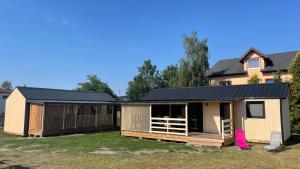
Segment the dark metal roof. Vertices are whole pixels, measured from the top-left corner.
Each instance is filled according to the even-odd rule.
[[[151,91],[144,97],[140,101],[148,102],[151,101],[197,101],[201,100],[214,101],[229,101],[254,98],[257,99],[261,98],[262,99],[287,98],[289,91],[289,83],[277,83],[275,84],[266,84],[244,85],[218,86],[208,86],[188,88],[174,88],[156,89]]]
[[[212,77],[230,75],[242,74],[245,73],[243,65],[244,64],[239,62],[241,58],[234,58],[232,59],[227,59],[218,61],[207,73],[207,76]],[[265,68],[261,71],[263,72],[273,72],[278,70],[283,71],[287,71],[288,68],[292,61],[292,60],[296,55],[297,51],[290,51],[292,52],[288,52],[272,54],[264,55],[267,64]]]
[[[64,102],[62,101],[71,102],[115,102],[114,98],[108,94],[103,92],[85,92],[70,90],[53,89],[45,88],[24,87],[17,87],[19,90],[27,100],[34,101],[40,101],[38,100],[45,101],[55,101]]]
[[[264,59],[265,57],[265,55],[260,51],[252,47],[249,49],[248,50],[243,56],[242,54],[242,56],[239,61],[239,62],[243,63],[245,58],[252,52],[254,52],[263,57]]]

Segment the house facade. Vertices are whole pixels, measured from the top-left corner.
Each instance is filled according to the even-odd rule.
[[[6,100],[8,97],[12,92],[13,91],[9,90],[0,89],[0,127],[3,127],[4,123],[4,117],[6,102]]]
[[[127,136],[184,142],[194,145],[221,147],[234,142],[234,131],[238,129],[246,130],[245,131],[247,141],[266,143],[270,140],[271,132],[274,131],[282,133],[282,144],[291,136],[289,116],[289,105],[290,95],[288,83],[275,83],[273,84],[239,85],[217,86],[210,86],[190,88],[172,88],[151,90],[143,99],[133,102],[122,102],[121,125],[121,135]]]
[[[248,80],[252,77],[256,75],[260,79],[260,83],[273,83],[273,73],[279,71],[281,72],[281,78],[284,82],[288,82],[292,77],[288,72],[288,68],[291,63],[293,59],[296,55],[297,51],[285,52],[282,53],[268,54],[267,55],[254,48],[250,48],[246,53],[239,58],[227,59],[218,61],[208,72],[207,75],[210,80],[210,85],[229,85],[248,84]]]
[[[116,115],[116,100],[107,93],[95,92],[84,92],[78,91],[43,88],[21,87],[17,87],[7,99],[7,103],[5,117],[4,132],[7,133],[24,136],[46,136],[80,132],[107,129],[111,129],[115,127]]]

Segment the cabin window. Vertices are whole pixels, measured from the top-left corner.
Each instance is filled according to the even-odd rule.
[[[107,105],[107,110],[106,114],[112,114],[113,109],[113,105]]]
[[[91,114],[94,115],[96,114],[97,110],[97,105],[91,105]]]
[[[265,109],[264,102],[262,101],[253,101],[249,102],[246,102],[246,106],[247,118],[265,118]]]
[[[267,83],[269,84],[274,83],[274,80],[272,79],[267,79],[266,82]]]
[[[221,86],[226,86],[231,85],[231,82],[229,81],[220,81],[219,84]]]
[[[259,62],[259,58],[254,58],[252,59],[248,59],[248,68],[259,68],[260,64]]]

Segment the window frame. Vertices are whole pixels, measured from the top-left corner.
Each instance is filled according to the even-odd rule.
[[[219,86],[227,86],[231,85],[231,81],[219,81]],[[222,83],[226,83],[226,85],[225,85]]]
[[[258,57],[256,58],[251,58],[247,60],[247,63],[248,69],[259,69],[260,67],[260,58]],[[253,60],[252,61],[254,60],[258,60],[258,66],[256,67],[250,67],[249,65],[249,61]]]
[[[112,115],[113,113],[113,105],[111,104],[107,104],[106,107],[107,105],[105,114],[108,115]],[[110,108],[110,112],[109,110]]]
[[[265,101],[246,101],[246,117],[249,118],[254,118],[265,119]],[[250,104],[262,104],[263,107],[261,108],[263,109],[262,112],[263,110],[262,114],[263,112],[262,116],[252,116],[250,112],[249,107]]]
[[[274,83],[274,79],[267,79],[266,78],[265,83],[269,84],[273,84]],[[269,83],[269,81],[272,81],[272,83]]]
[[[95,104],[91,104],[91,115],[96,115],[97,113],[97,105]],[[96,112],[93,112],[94,111]]]

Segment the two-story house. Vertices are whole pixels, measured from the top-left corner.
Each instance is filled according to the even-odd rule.
[[[284,82],[289,81],[292,77],[288,72],[288,68],[291,63],[293,59],[296,55],[297,51],[293,51],[280,53],[270,54],[265,54],[254,48],[250,48],[246,53],[239,58],[228,59],[220,60],[209,70],[207,74],[210,80],[210,85],[230,85],[247,84],[249,79],[255,75],[260,79],[260,83],[273,83],[273,73],[277,71],[281,71],[281,78]]]

